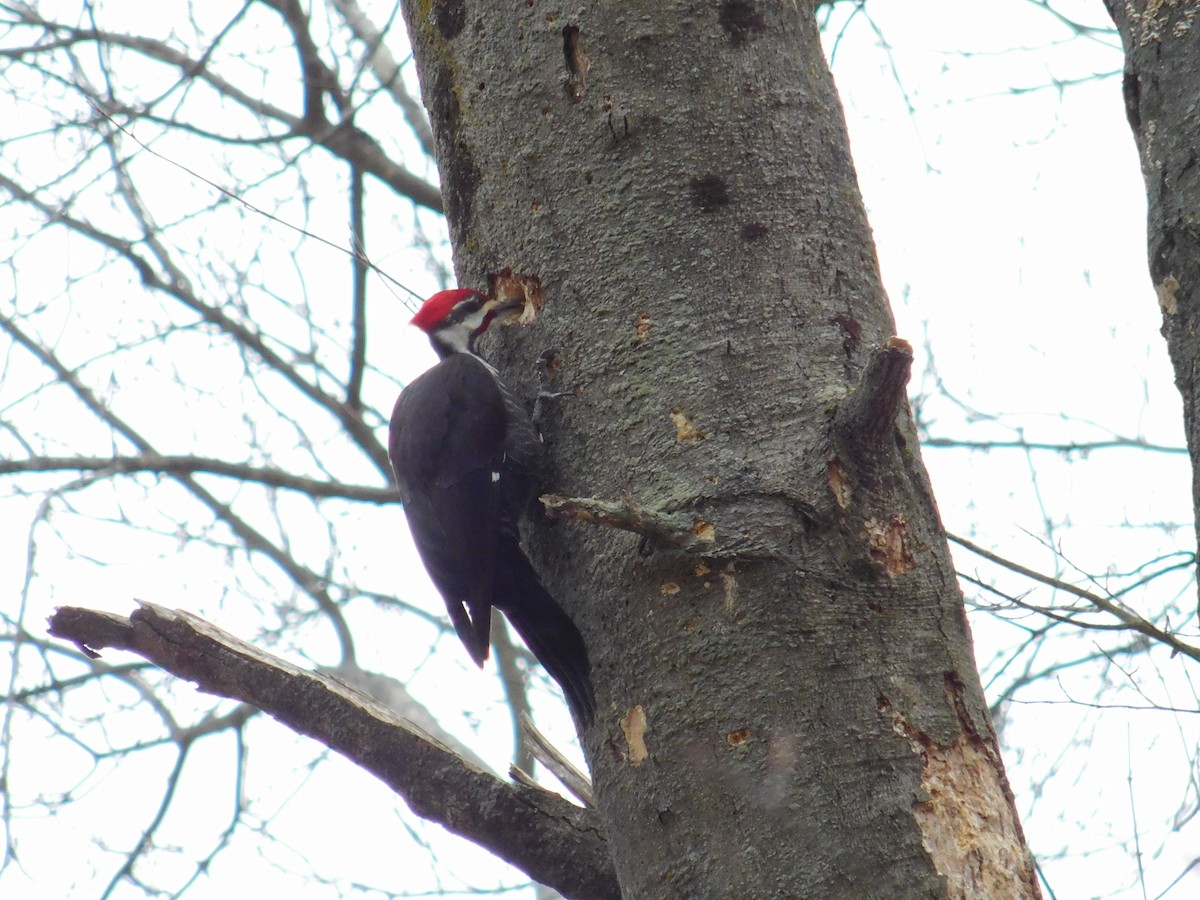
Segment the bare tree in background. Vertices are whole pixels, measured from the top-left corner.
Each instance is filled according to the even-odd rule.
[[[1000,771],[964,636],[957,632],[941,666],[887,612],[936,609],[935,632],[959,628],[955,588],[915,456],[915,441],[901,412],[902,456],[890,448],[904,346],[894,343],[859,211],[837,106],[821,73],[783,74],[797,57],[821,69],[814,28],[787,5],[730,3],[653,13],[654,27],[522,7],[485,26],[473,6],[437,2],[414,23],[438,141],[417,101],[397,8],[279,1],[153,10],[131,31],[126,9],[3,4],[6,105],[11,108],[1,168],[8,253],[0,459],[8,509],[27,537],[2,551],[27,574],[20,598],[4,608],[11,663],[3,731],[7,878],[29,862],[40,816],[52,812],[98,822],[95,797],[121,797],[138,821],[95,827],[94,854],[73,878],[88,895],[187,891],[248,845],[265,844],[266,863],[346,895],[490,887],[442,858],[422,873],[367,875],[288,855],[280,796],[330,768],[322,743],[368,767],[424,817],[442,823],[571,896],[613,896],[617,873],[631,896],[683,895],[777,865],[759,837],[728,858],[708,852],[751,823],[807,851],[782,868],[818,893],[887,876],[915,891],[951,874],[929,840],[956,820],[912,821],[939,774],[979,752],[985,773]],[[567,497],[608,499],[631,535],[560,522],[528,535],[542,567],[593,646],[605,720],[584,741],[599,793],[595,812],[493,776],[495,727],[429,714],[417,703],[464,668],[436,602],[399,583],[394,544],[401,520],[380,441],[392,400],[410,371],[397,353],[408,294],[370,269],[372,262],[422,291],[450,280],[433,150],[439,145],[460,276],[475,286],[506,265],[540,277],[549,307],[534,330],[503,333],[488,350],[518,382],[545,345],[560,349],[563,385],[582,389],[551,416],[552,488]],[[1171,555],[1118,579],[1019,570],[982,547],[963,572],[979,600],[1026,632],[1008,655],[984,661],[993,712],[1006,713],[1027,687],[1088,665],[1110,686],[1153,655],[1198,658],[1173,599],[1150,610],[1128,596],[1194,560]],[[58,621],[90,633],[89,646],[126,646],[233,700],[213,700],[142,660],[47,638],[40,617],[51,604],[92,605],[75,588],[88,572],[100,593],[192,610],[261,648],[256,652],[201,622],[158,608]],[[759,103],[794,81],[822,98],[797,132],[809,173],[797,177],[746,134],[769,123]],[[536,708],[562,725],[524,651],[501,644],[497,654],[511,716]],[[825,371],[826,391],[796,395],[797,409],[762,400],[748,419],[747,380],[765,359],[798,361],[772,391]],[[683,61],[748,88],[741,102],[688,107],[661,80]],[[322,742],[287,750],[258,708]],[[850,666],[876,688],[806,693],[815,676],[827,688]],[[786,257],[784,284],[736,268]],[[778,469],[778,425],[808,461]],[[1039,650],[1063,630],[1084,635],[1066,657]],[[222,797],[219,814],[197,813],[193,784]],[[816,206],[797,221],[771,219],[788,184],[788,210]],[[500,700],[497,688],[469,671],[469,690],[491,693],[475,710]],[[442,839],[414,830],[413,847],[445,855]],[[772,308],[731,303],[751,282]],[[34,764],[42,746],[58,747],[52,778]],[[805,713],[804,744],[775,724]],[[405,654],[371,640],[375,633],[403,635]],[[894,666],[863,648],[905,646]],[[938,571],[938,587],[916,587],[912,569]],[[263,774],[286,757],[293,779]],[[337,813],[308,827],[340,830]],[[1054,594],[1026,594],[1039,578]]]

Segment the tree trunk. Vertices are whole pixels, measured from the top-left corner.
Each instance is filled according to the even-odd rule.
[[[533,362],[545,347],[557,348],[559,387],[577,395],[557,402],[544,426],[550,451],[543,489],[566,498],[562,511],[606,516],[627,531],[574,522],[532,522],[526,540],[548,586],[580,626],[590,649],[600,715],[583,739],[616,868],[625,897],[1035,897],[1039,895],[975,668],[961,597],[903,393],[912,353],[894,334],[837,100],[809,3],[639,1],[614,4],[505,4],[436,0],[406,3],[405,11],[436,140],[457,271],[463,284],[479,288],[504,267],[538,281],[546,302],[535,327],[492,334],[484,349],[512,384],[534,393]]]
[[[1200,362],[1200,240],[1197,223],[1200,219],[1200,170],[1197,149],[1200,145],[1200,117],[1196,115],[1197,73],[1200,69],[1200,29],[1197,25],[1195,4],[1148,2],[1106,2],[1127,51],[1123,87],[1127,116],[1136,141],[1148,198],[1148,248],[1149,268],[1163,317],[1162,333],[1166,339],[1178,389],[1182,395],[1185,432],[1192,463],[1194,512],[1200,523],[1200,379],[1197,367]]]

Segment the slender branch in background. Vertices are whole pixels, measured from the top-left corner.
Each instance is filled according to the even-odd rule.
[[[253,204],[237,193],[173,159],[160,153],[142,141],[132,132],[93,103],[93,107],[99,116],[108,119],[131,140],[148,154],[176,168],[239,204],[251,212],[300,235],[320,243],[337,252],[353,255],[353,251],[331,240],[277,216],[269,211]],[[423,296],[364,258],[363,262],[383,280],[403,290],[417,300],[424,300]],[[198,130],[173,122],[165,122],[160,124],[201,134]],[[204,136],[233,143],[233,139],[209,135]],[[16,186],[15,182],[0,181],[0,185],[5,187]],[[21,194],[19,198],[28,202],[33,195],[26,192],[27,196]]]
[[[129,684],[132,680],[128,677],[136,673],[143,673],[151,667],[149,663],[141,662],[116,665],[109,665],[96,660],[90,660],[85,656],[72,651],[72,655],[80,661],[90,663],[89,670],[77,676],[66,678],[60,678],[28,688],[11,692],[7,698],[11,703],[22,704],[27,703],[38,697],[49,695],[60,695],[76,687],[90,683],[105,676],[120,678]],[[43,651],[49,649],[47,642],[41,640],[39,649]],[[56,645],[55,649],[62,649]]]
[[[1001,590],[977,577],[959,571],[958,574],[961,579],[995,596],[1011,606],[1040,615],[1057,624],[1063,624],[1093,631],[1107,631],[1114,632],[1127,630],[1127,626],[1120,623],[1108,622],[1092,622],[1083,620],[1081,616],[1094,610],[1083,609],[1058,609],[1048,606],[1030,603],[1023,598],[1027,595],[1015,596]]]
[[[1156,895],[1155,900],[1165,900],[1179,883],[1194,870],[1200,869],[1200,857],[1194,857],[1185,864],[1184,864],[1177,876],[1158,894]]]
[[[298,4],[289,0],[272,0],[266,4],[277,10],[292,28],[306,73],[305,84],[305,116],[313,116],[312,120],[296,116],[240,89],[211,70],[205,57],[194,59],[171,45],[148,37],[115,33],[96,29],[84,30],[39,18],[25,5],[20,6],[22,23],[40,25],[57,36],[48,43],[6,50],[0,56],[20,61],[35,55],[44,56],[77,43],[94,42],[101,46],[125,47],[160,63],[178,68],[186,78],[199,78],[210,84],[216,93],[244,107],[256,116],[275,121],[287,129],[279,134],[262,136],[261,142],[277,142],[294,136],[308,136],[329,151],[361,166],[401,196],[407,197],[415,204],[437,212],[443,211],[440,189],[393,162],[372,138],[356,128],[348,130],[349,140],[326,120],[319,102],[325,91],[337,91],[336,77],[323,64],[302,22],[306,22]],[[120,112],[136,119],[143,115],[138,109],[101,102],[96,105],[103,115]],[[307,40],[304,48],[300,49],[301,34]],[[216,136],[221,141],[235,138]]]
[[[205,856],[195,862],[191,877],[176,890],[175,897],[184,896],[194,883],[209,871],[214,859],[231,841],[236,831],[241,824],[247,808],[244,794],[246,775],[246,753],[245,734],[243,729],[237,728],[233,732],[236,743],[236,772],[233,781],[233,800],[230,820]]]
[[[351,178],[351,192],[350,229],[353,252],[352,261],[353,272],[352,299],[352,341],[346,405],[352,409],[362,413],[361,393],[367,358],[367,327],[366,316],[368,260],[365,235],[363,170],[352,163],[350,172]]]
[[[338,637],[343,659],[352,659],[354,655],[353,637],[340,607],[328,592],[326,580],[304,566],[234,512],[229,505],[219,500],[188,475],[171,473],[172,477],[230,528],[250,551],[257,551],[273,561],[326,614]],[[82,383],[75,373],[67,369],[58,358],[22,330],[11,320],[0,316],[0,326],[30,353],[55,374],[57,380],[66,385],[89,410],[137,448],[142,455],[159,455],[145,438],[102,403],[91,389]]]
[[[1027,0],[1033,5],[1037,7],[1079,36],[1099,43],[1108,48],[1119,51],[1121,47],[1120,36],[1116,29],[1107,24],[1101,27],[1087,25],[1068,17],[1058,10],[1047,0]]]
[[[149,473],[169,475],[208,474],[297,492],[315,498],[331,498],[385,505],[399,503],[399,498],[393,486],[381,487],[350,485],[298,476],[277,468],[256,466],[209,458],[175,455],[161,456],[150,453],[136,456],[93,457],[64,457],[42,456],[25,459],[0,459],[0,474],[65,472],[76,471],[96,472],[102,475],[122,475]]]
[[[0,52],[0,57],[18,61],[29,61],[36,56],[47,56],[59,49],[69,49],[77,44],[94,42],[98,45],[132,50],[153,61],[179,69],[186,78],[197,78],[209,84],[215,92],[250,111],[257,118],[271,119],[288,126],[288,132],[294,131],[299,120],[286,111],[242,90],[213,71],[207,66],[205,55],[196,60],[170,44],[148,37],[96,29],[82,29],[38,17],[28,5],[20,5],[21,21],[26,24],[41,26],[56,36],[25,47],[7,48]],[[135,110],[122,107],[122,111],[137,118],[138,114]],[[269,140],[278,140],[286,134],[265,137]],[[238,11],[237,18],[241,18],[242,11]]]
[[[0,749],[4,750],[0,763],[0,783],[9,784],[11,776],[14,716],[17,708],[16,691],[21,677],[22,645],[28,641],[30,636],[25,624],[31,588],[36,570],[37,544],[33,537],[36,523],[45,519],[51,502],[51,494],[40,501],[26,542],[24,571],[15,617],[12,621],[15,627],[8,681],[6,686],[3,718],[0,724]],[[0,858],[0,872],[18,856],[12,827],[13,808],[8,790],[0,793],[0,821],[4,829],[4,841],[3,854]]]
[[[299,0],[260,0],[263,5],[273,9],[280,14],[292,34],[294,47],[298,57],[302,75],[303,99],[303,119],[302,124],[316,131],[325,130],[331,127],[324,110],[324,98],[328,94],[341,109],[344,100],[341,96],[336,75],[322,60],[317,46],[310,33],[310,22]]]
[[[153,844],[155,835],[170,809],[180,782],[180,778],[191,749],[190,742],[178,745],[175,763],[167,777],[160,804],[154,816],[143,832],[133,849],[128,854],[100,896],[100,900],[108,900],[125,880],[143,890],[148,886],[135,877],[134,868],[138,860]]]
[[[1146,574],[1118,590],[1112,591],[1111,595],[1116,598],[1121,597],[1148,584],[1152,581],[1170,572],[1176,571],[1193,570],[1196,564],[1196,554],[1189,551],[1174,551],[1150,560],[1138,566],[1124,577],[1128,577],[1151,570]],[[1166,560],[1176,559],[1178,561],[1167,565]],[[1156,565],[1160,567],[1156,569],[1149,568]]]
[[[532,775],[535,758],[522,735],[521,719],[531,717],[531,707],[529,701],[526,676],[518,662],[519,649],[512,639],[507,623],[497,609],[492,609],[491,638],[498,670],[505,694],[513,727],[514,752],[513,765],[519,769]]]
[[[922,436],[922,447],[965,449],[985,452],[998,449],[1012,449],[1046,451],[1066,455],[1086,455],[1094,451],[1114,449],[1127,449],[1175,455],[1187,455],[1188,451],[1183,447],[1155,444],[1138,439],[1117,437],[1110,440],[1059,443],[1017,440],[974,441],[931,436]]]
[[[176,167],[267,219],[343,252],[346,248],[281,219],[175,160],[160,154],[137,138],[129,127],[135,120],[148,119],[168,128],[185,130],[219,143],[238,144],[277,143],[305,132],[306,121],[241,90],[212,71],[207,64],[215,43],[199,59],[193,59],[173,46],[151,38],[105,31],[79,29],[39,18],[28,6],[20,5],[21,22],[39,25],[59,36],[48,41],[30,46],[0,50],[0,58],[26,62],[28,57],[48,55],[58,49],[69,49],[76,44],[95,42],[98,46],[127,48],[156,61],[179,69],[183,80],[198,78],[204,80],[219,94],[243,106],[257,118],[275,120],[287,128],[281,133],[250,138],[207,132],[185,123],[161,119],[148,115],[152,104],[142,104],[137,108],[92,94],[87,98],[100,119],[108,121],[150,154]],[[416,177],[388,159],[376,142],[356,128],[350,128],[350,138],[333,136],[334,127],[325,121],[323,146],[345,158],[352,165],[366,170],[417,205],[441,212],[440,188]],[[382,278],[421,299],[419,295],[385,272],[371,266]],[[227,25],[221,36],[242,17],[240,11]],[[414,104],[401,85],[398,92]],[[127,118],[127,124],[116,121],[117,114]]]
[[[1134,788],[1132,757],[1133,757],[1131,729],[1127,722],[1127,786],[1129,799],[1135,860],[1137,864],[1138,878],[1143,900],[1148,900],[1144,863],[1141,845],[1140,829],[1138,824],[1136,796]]]
[[[1180,640],[1176,635],[1159,628],[1138,614],[1109,599],[1060,579],[1045,575],[1004,558],[983,548],[964,538],[948,533],[949,540],[1002,567],[1038,582],[1070,594],[1091,603],[1095,608],[1116,618],[1121,626],[1135,631],[1170,648],[1175,652],[1186,656],[1200,662],[1200,648]],[[1047,610],[1037,609],[1044,614],[1051,615]],[[1073,619],[1066,619],[1074,624],[1080,624]]]
[[[1031,654],[1023,672],[1017,674],[1003,690],[990,701],[989,708],[995,721],[1002,726],[1005,717],[1004,706],[1015,699],[1020,691],[1042,680],[1059,677],[1066,671],[1103,660],[1111,660],[1119,656],[1134,656],[1144,652],[1149,644],[1149,639],[1139,635],[1133,640],[1109,650],[1092,652],[1059,662],[1055,662],[1038,669],[1033,668],[1036,657]]]
[[[50,221],[62,224],[110,249],[133,265],[144,285],[174,298],[235,341],[237,346],[247,349],[282,376],[305,396],[337,419],[386,479],[392,476],[386,451],[375,435],[374,431],[361,417],[338,400],[302,377],[295,368],[268,346],[262,335],[232,318],[227,312],[196,297],[187,281],[163,278],[148,261],[136,252],[132,243],[107,233],[62,209],[53,207],[0,173],[0,185],[18,198],[43,212]]]
[[[333,4],[355,36],[367,46],[366,60],[373,69],[380,82],[400,107],[424,154],[431,159],[436,157],[436,147],[424,106],[408,92],[403,82],[401,69],[385,42],[386,32],[390,29],[399,6],[395,5],[384,29],[377,28],[355,0],[332,0]]]
[[[304,91],[304,114],[294,135],[306,137],[335,155],[355,163],[418,204],[442,212],[440,189],[421,180],[393,162],[383,151],[377,141],[348,120],[335,125],[328,120],[321,102],[324,96],[330,96],[339,109],[345,111],[345,102],[336,76],[320,58],[319,52],[309,32],[309,21],[299,0],[260,0],[267,6],[277,11],[293,34],[303,73]]]

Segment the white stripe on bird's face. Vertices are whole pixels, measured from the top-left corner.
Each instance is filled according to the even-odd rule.
[[[472,335],[482,327],[491,310],[485,306],[471,312],[462,318],[436,331],[437,340],[453,352],[465,353],[472,352],[470,346]]]

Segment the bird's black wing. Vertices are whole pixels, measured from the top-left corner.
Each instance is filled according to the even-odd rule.
[[[389,453],[416,547],[430,576],[445,601],[458,635],[476,663],[481,665],[488,655],[496,546],[501,530],[501,499],[497,481],[503,463],[506,420],[504,399],[494,375],[479,360],[468,354],[452,354],[408,385],[397,401],[390,424]]]

